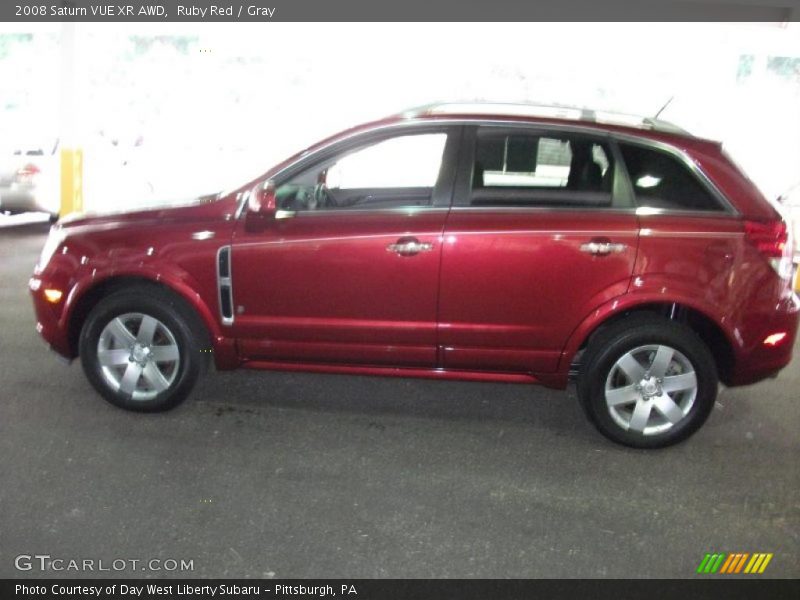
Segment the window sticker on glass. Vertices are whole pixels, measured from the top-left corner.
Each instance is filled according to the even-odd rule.
[[[605,150],[601,145],[573,140],[525,136],[506,136],[500,139],[479,140],[476,164],[476,170],[480,173],[483,187],[515,187],[555,189],[573,187],[578,179],[593,180],[598,186],[608,171],[610,164]]]

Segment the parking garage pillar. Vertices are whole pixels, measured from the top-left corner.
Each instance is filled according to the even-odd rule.
[[[83,155],[75,134],[75,105],[74,101],[75,87],[75,31],[76,25],[72,22],[63,22],[61,28],[61,82],[60,139],[60,169],[61,173],[60,192],[60,216],[75,212],[83,211]]]
[[[65,215],[75,212],[79,212],[83,210],[82,176],[83,170],[83,152],[78,148],[70,148],[62,147],[60,159],[61,175],[61,200],[60,215]]]

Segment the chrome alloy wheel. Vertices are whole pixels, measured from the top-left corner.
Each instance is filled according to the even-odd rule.
[[[99,337],[97,348],[97,358],[106,382],[112,389],[129,395],[134,400],[150,400],[169,387],[174,381],[179,371],[180,359],[179,348],[175,337],[165,324],[153,317],[142,313],[128,313],[117,316],[104,327]]]
[[[605,400],[611,417],[623,429],[647,435],[660,434],[670,429],[685,418],[694,404],[698,389],[697,377],[691,362],[678,350],[666,345],[648,345],[638,347],[626,353],[614,363],[607,378],[605,386]]]

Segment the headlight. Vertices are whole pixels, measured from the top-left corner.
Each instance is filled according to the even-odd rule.
[[[57,224],[51,227],[49,235],[43,248],[36,268],[37,273],[45,269],[47,265],[58,248],[62,244],[66,237],[61,226]]]

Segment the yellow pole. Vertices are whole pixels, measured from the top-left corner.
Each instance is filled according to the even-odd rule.
[[[75,111],[76,24],[72,22],[64,22],[61,26],[61,68],[60,77],[61,91],[60,122],[60,165],[61,169],[60,202],[60,216],[83,211],[83,154],[76,134]]]
[[[83,151],[79,148],[62,148],[60,156],[61,176],[61,202],[60,215],[63,216],[75,212],[82,212],[83,208]]]

